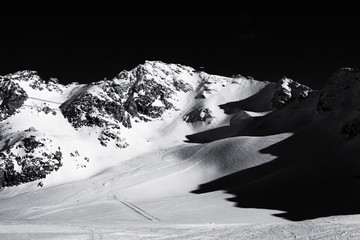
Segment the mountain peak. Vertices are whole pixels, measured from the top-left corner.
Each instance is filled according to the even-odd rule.
[[[17,72],[6,74],[8,75],[3,76],[3,78],[8,79],[14,80],[17,81],[34,81],[39,80],[41,79],[37,71],[29,70],[22,70]]]
[[[313,91],[312,89],[293,80],[285,76],[276,84],[274,96],[272,100],[272,104],[273,108],[275,108],[279,109],[284,107],[289,103],[295,101],[300,101],[308,96]]]

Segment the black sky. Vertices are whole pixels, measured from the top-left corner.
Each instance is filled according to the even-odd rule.
[[[147,60],[159,60],[169,63],[179,63],[197,68],[201,66],[209,73],[227,76],[240,74],[260,80],[277,81],[284,75],[317,89],[321,88],[334,70],[340,67],[359,67],[360,40],[358,26],[360,18],[359,14],[346,12],[339,13],[319,12],[286,13],[240,12],[236,14],[203,16],[170,15],[128,16],[9,16],[1,17],[0,58],[0,75],[26,69],[37,70],[42,78],[57,77],[62,84],[75,81],[83,83],[114,77],[122,70],[129,70]]]

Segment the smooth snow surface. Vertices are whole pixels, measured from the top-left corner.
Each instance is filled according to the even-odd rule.
[[[271,224],[272,223],[255,225],[251,224],[181,224],[147,223],[140,223],[128,222],[116,223],[104,220],[100,222],[66,222],[52,223],[39,221],[30,223],[18,221],[16,222],[0,222],[0,239],[38,239],[55,240],[72,239],[76,240],[99,239],[116,240],[121,239],[128,240],[149,239],[153,240],[178,239],[182,240],[195,239],[215,240],[224,239],[238,239],[242,240],[255,239],[313,239],[317,240],[330,239],[360,239],[360,218],[355,217],[331,217],[326,219],[310,220],[299,223]]]

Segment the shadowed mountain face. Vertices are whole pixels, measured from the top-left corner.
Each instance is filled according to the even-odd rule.
[[[226,103],[218,106],[226,114],[233,115],[230,125],[223,126],[218,128],[212,129],[186,136],[186,142],[199,143],[205,143],[237,136],[265,136],[288,132],[293,132],[306,125],[311,122],[315,111],[314,107],[310,108],[307,106],[316,104],[319,97],[319,93],[315,92],[303,99],[291,99],[291,96],[286,98],[281,95],[283,88],[277,87],[282,85],[278,83],[276,88],[274,84],[269,84],[255,94],[245,99],[239,101]],[[246,112],[264,112],[262,113],[272,112],[267,114],[256,116],[251,116]],[[281,103],[281,109],[272,111],[272,103]],[[284,108],[291,103],[290,107]]]
[[[359,86],[358,70],[348,69],[343,69],[333,75],[325,89],[300,103],[291,105],[262,118],[256,128],[253,127],[242,133],[241,130],[237,135],[255,135],[269,133],[274,134],[285,129],[294,133],[290,138],[261,150],[261,154],[270,154],[277,157],[273,161],[248,169],[236,172],[213,181],[201,185],[192,192],[198,194],[222,190],[235,196],[227,200],[236,203],[236,207],[247,208],[256,208],[280,210],[285,212],[275,215],[286,219],[296,221],[336,215],[360,214],[360,195],[358,191],[360,183],[359,173],[360,169],[359,154],[359,140],[356,122],[347,119],[357,119]],[[274,121],[287,122],[288,126],[298,126],[295,128],[279,128],[274,124],[267,124]],[[261,130],[260,125],[269,126]],[[295,124],[294,121],[299,121],[303,124]],[[349,139],[349,131],[352,137]]]
[[[339,139],[328,139],[328,135],[319,129],[324,123],[329,127],[334,127],[334,122],[321,122],[308,127],[284,141],[262,150],[261,153],[274,155],[278,157],[271,162],[232,174],[200,186],[194,193],[202,193],[223,190],[235,196],[228,201],[235,202],[237,207],[281,210],[285,212],[277,216],[290,220],[297,221],[334,215],[355,214],[360,213],[360,195],[357,190],[360,183],[360,179],[355,177],[360,166],[356,161],[355,153],[360,153],[355,147],[346,148]],[[352,153],[343,155],[338,152],[346,150]]]

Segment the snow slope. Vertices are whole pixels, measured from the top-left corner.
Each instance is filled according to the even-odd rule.
[[[184,136],[209,129],[224,126],[234,121],[235,114],[225,113],[218,105],[242,100],[259,92],[272,83],[250,80],[242,77],[232,78],[210,75],[179,64],[166,64],[159,61],[147,61],[130,71],[123,71],[112,80],[104,80],[86,85],[75,83],[64,86],[58,83],[56,79],[44,80],[33,71],[21,71],[2,77],[3,82],[14,83],[20,91],[26,91],[26,100],[18,110],[1,124],[3,141],[2,149],[4,153],[2,163],[6,187],[31,182],[17,188],[26,191],[31,191],[40,185],[44,188],[77,180],[85,179],[95,174],[150,151],[184,145]],[[30,136],[38,146],[41,137],[51,142],[51,146],[59,152],[59,167],[51,171],[42,170],[49,161],[42,156],[49,156],[49,149],[37,150],[38,154],[32,153],[22,156],[22,159],[36,159],[36,161],[18,161],[19,153],[14,150],[23,146],[15,142]],[[25,169],[37,168],[38,175],[29,178],[25,173]],[[204,119],[204,108],[209,119]],[[254,116],[264,114],[252,112]],[[11,156],[4,152],[12,151]],[[252,119],[251,114],[246,118]]]
[[[130,71],[123,71],[112,80],[104,80],[88,85],[72,84],[64,86],[53,80],[47,83],[31,71],[20,72],[2,78],[17,83],[29,96],[17,112],[1,122],[1,164],[9,164],[7,152],[14,153],[13,163],[15,171],[21,173],[25,166],[19,165],[16,156],[23,156],[23,150],[16,147],[32,135],[39,141],[46,139],[46,150],[36,147],[24,159],[43,158],[35,167],[44,168],[45,159],[42,154],[61,150],[61,166],[56,170],[47,172],[45,177],[0,189],[0,238],[21,239],[27,236],[46,239],[68,238],[73,239],[172,239],[242,239],[271,239],[305,237],[322,239],[330,236],[357,237],[359,207],[358,184],[358,114],[356,106],[359,92],[356,69],[348,69],[335,73],[324,90],[314,91],[289,79],[281,79],[278,84],[239,77],[231,78],[207,74],[179,64],[168,64],[157,61],[147,61]],[[341,104],[351,104],[345,109]]]

